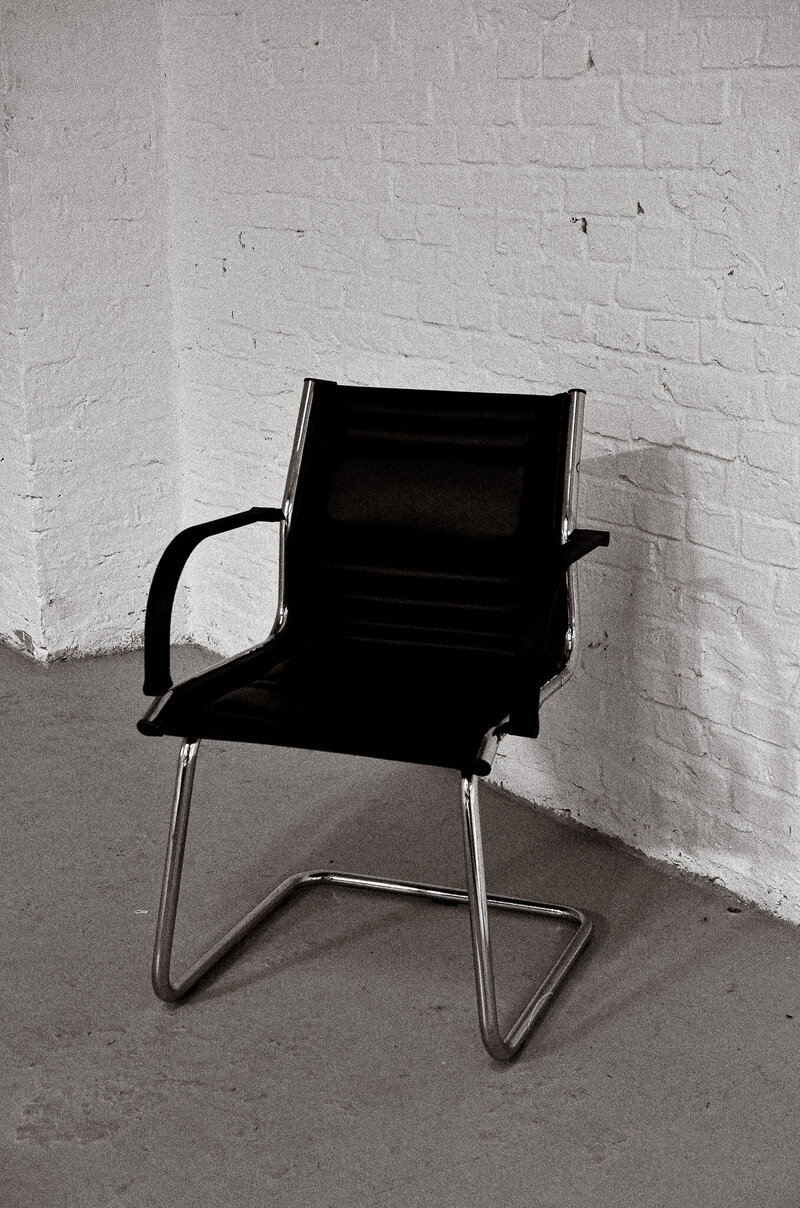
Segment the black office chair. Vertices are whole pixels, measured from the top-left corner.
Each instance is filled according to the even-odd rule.
[[[145,694],[158,696],[138,725],[142,734],[183,737],[153,960],[153,986],[159,998],[174,1001],[186,994],[226,953],[301,886],[335,884],[469,903],[481,1035],[491,1056],[506,1061],[518,1051],[590,937],[591,923],[579,910],[486,893],[476,779],[487,775],[502,735],[537,736],[539,705],[569,678],[577,656],[575,560],[609,539],[607,533],[575,529],[584,392],[537,396],[347,387],[329,381],[306,380],[282,508],[257,508],[188,529],[171,541],[155,572],[145,615]],[[285,880],[175,982],[169,970],[196,755],[203,738],[329,751],[452,768],[460,773],[467,888],[463,890],[326,870],[296,873]],[[181,570],[194,547],[206,537],[263,520],[280,524],[279,601],[275,623],[268,641],[173,687],[169,674],[170,613]],[[506,1036],[499,1031],[488,921],[488,906],[567,920],[576,926],[571,941]]]

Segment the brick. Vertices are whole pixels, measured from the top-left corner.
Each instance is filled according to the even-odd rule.
[[[496,39],[482,37],[465,39],[454,42],[454,73],[457,79],[472,81],[473,86],[481,84],[488,88],[496,87],[499,74],[498,67],[498,47]]]
[[[506,299],[499,302],[498,313],[498,319],[501,329],[510,335],[533,342],[540,342],[542,338],[542,305],[535,300]]]
[[[772,122],[777,114],[784,120],[800,117],[800,88],[798,84],[798,72],[790,70],[764,69],[756,75],[744,78],[738,85],[742,114],[746,118],[766,119]]]
[[[501,158],[501,136],[498,130],[473,130],[466,128],[457,130],[457,138],[458,156],[462,161],[472,163],[498,163]]]
[[[771,414],[781,423],[800,426],[800,379],[788,382],[784,381],[770,382],[767,389],[767,403]]]
[[[643,321],[640,316],[610,308],[601,308],[596,314],[594,334],[596,343],[602,347],[615,349],[626,352],[637,352],[643,345]]]
[[[565,127],[552,126],[529,130],[505,129],[501,132],[502,146],[502,161],[508,163],[539,163],[553,167],[586,167],[592,159],[593,133],[590,127]]]
[[[709,750],[709,738],[705,723],[691,714],[672,708],[664,708],[655,717],[655,736],[680,751],[699,756],[707,754]]]
[[[771,744],[761,748],[759,762],[759,777],[768,785],[783,794],[784,814],[787,834],[792,834],[792,827],[796,826],[792,804],[796,802],[798,786],[798,763],[796,751],[779,748]]]
[[[668,551],[664,572],[669,580],[688,583],[702,574],[702,582],[705,593],[735,611],[744,600],[760,602],[767,598],[771,589],[769,577],[765,577],[762,568],[755,568],[744,563],[740,555],[737,542],[737,547],[716,552],[706,544],[702,553],[702,566],[698,565],[698,550],[692,546],[685,548],[673,544]],[[712,620],[709,632],[718,632],[721,627],[719,623]],[[693,625],[699,624],[693,614]]]
[[[385,81],[387,88],[411,84],[426,84],[434,80],[444,82],[452,80],[454,73],[454,57],[452,44],[446,41],[441,43],[434,42],[402,41],[393,38],[385,40],[377,40],[378,72],[379,79]],[[341,45],[347,46],[346,39]]]
[[[533,35],[509,37],[501,39],[499,46],[497,71],[499,79],[518,79],[533,78],[541,75],[542,40],[540,35]]]
[[[800,616],[800,571],[783,570],[778,573],[776,589],[775,604],[777,611],[796,617]]]
[[[742,552],[744,556],[754,562],[781,568],[796,569],[800,564],[800,538],[798,537],[797,526],[783,525],[776,523],[765,523],[755,516],[750,515],[742,517]]]
[[[642,149],[638,131],[634,128],[621,128],[617,130],[601,131],[596,134],[593,152],[593,163],[599,165],[617,167],[639,166],[642,162]]]
[[[459,158],[457,138],[455,131],[436,127],[424,127],[417,130],[416,137],[416,159],[418,163],[457,163]]]
[[[381,281],[359,278],[350,282],[347,286],[345,296],[345,304],[348,308],[368,314],[376,313],[398,318],[415,319],[418,314],[418,287],[413,283],[394,280]]]
[[[674,402],[684,408],[713,410],[734,418],[759,416],[762,408],[754,385],[740,374],[729,372],[715,366],[690,366],[670,365],[663,368],[662,383],[665,391]]]
[[[595,169],[571,176],[567,179],[566,198],[566,208],[575,213],[621,217],[625,216],[634,217],[637,212],[637,186],[634,176],[623,173],[611,174]]]
[[[343,80],[352,84],[361,84],[367,81],[376,81],[378,74],[378,54],[376,45],[372,42],[365,42],[359,39],[348,43],[346,53],[339,55],[338,50],[327,65],[324,58],[325,50],[320,55],[320,47],[310,50],[307,57],[307,67],[309,71],[316,69],[317,74],[329,79],[335,75],[337,63],[341,65],[341,75]],[[321,71],[318,64],[326,64]]]
[[[696,544],[711,548],[730,555],[737,551],[739,542],[738,519],[735,513],[731,511],[711,510],[693,501],[688,510],[687,519],[687,531],[689,540]]]
[[[760,15],[766,15],[769,9],[769,0],[680,0],[680,17],[691,19],[700,18],[717,18],[728,20],[736,17],[749,18]]]
[[[650,30],[647,34],[645,64],[645,69],[649,74],[660,75],[677,74],[683,76],[700,69],[701,63],[699,31],[691,26],[677,26],[672,24],[667,26]]]
[[[760,369],[773,373],[789,373],[796,372],[800,363],[800,332],[790,330],[763,328],[757,332],[755,339],[757,364]]]
[[[463,5],[457,0],[439,0],[435,6],[404,6],[394,12],[396,39],[411,43],[431,43],[438,44],[449,41],[457,41],[463,37],[464,29],[464,18]],[[360,12],[365,5],[359,5]]]
[[[520,86],[520,100],[522,119],[530,128],[539,125],[563,125],[571,123],[578,125],[614,125],[617,118],[617,90],[615,81],[608,79],[599,79],[590,74],[574,80],[523,81]]]
[[[715,314],[715,296],[707,282],[691,278],[679,273],[667,271],[649,273],[632,271],[620,277],[617,286],[617,301],[623,306],[638,310],[663,313],[685,317],[705,317]]]
[[[674,122],[704,124],[710,124],[723,121],[727,112],[727,90],[725,80],[713,78],[705,79],[689,76],[681,78],[663,77],[644,78],[627,83],[623,90],[623,111],[632,123],[657,117]]]
[[[739,702],[734,723],[735,727],[742,732],[773,744],[780,744],[783,740],[789,719],[788,710],[767,703],[744,699]]]
[[[690,411],[685,418],[685,432],[684,443],[688,448],[731,461],[736,456],[738,430],[736,424],[725,417],[701,411]]]
[[[616,30],[610,31],[598,31],[592,34],[591,51],[593,62],[593,69],[599,74],[623,75],[627,76],[635,74],[642,70],[645,51],[645,34],[638,30]]]
[[[787,290],[782,280],[765,280],[762,273],[758,281],[753,280],[749,273],[741,272],[736,268],[737,285],[733,285],[733,277],[729,269],[724,279],[724,293],[723,304],[726,314],[730,317],[748,323],[785,327],[797,329],[800,324],[800,304],[793,291]]]
[[[722,269],[729,270],[736,261],[736,253],[732,250],[730,237],[726,234],[695,230],[693,234],[693,245],[692,258],[696,267],[701,268]]]
[[[416,218],[415,222],[417,235],[421,244],[426,245],[438,245],[446,247],[454,247],[458,239],[458,211],[450,208],[432,207],[416,207]]]
[[[327,196],[332,199],[357,203],[368,203],[378,206],[390,197],[391,183],[385,164],[379,162],[375,164],[359,163],[357,172],[353,172],[352,165],[340,163],[327,163],[324,178],[324,188]]]
[[[540,244],[541,216],[534,213],[520,215],[507,214],[498,217],[495,242],[498,252],[505,254],[514,254],[526,257],[536,256]]]
[[[670,227],[666,228],[637,224],[637,263],[644,268],[669,268],[688,267],[690,262],[691,238],[691,229],[686,226]]]
[[[520,265],[519,279],[521,284],[527,281],[527,292],[541,295],[562,302],[568,299],[584,306],[593,303],[604,305],[611,301],[615,270],[599,265],[589,265],[577,262],[570,265],[568,274],[560,266],[542,265]]]
[[[647,168],[690,168],[696,164],[698,156],[698,135],[695,130],[664,123],[644,125],[644,163]]]
[[[396,202],[390,202],[381,206],[379,210],[378,227],[379,234],[385,239],[392,240],[416,240],[416,227],[414,207]]]
[[[681,692],[684,681],[676,670],[657,665],[648,664],[644,659],[638,658],[631,667],[629,674],[629,682],[645,699],[655,701],[665,706],[675,708],[681,704]]]
[[[556,258],[565,256],[582,258],[586,251],[586,233],[583,229],[584,219],[574,216],[569,217],[561,213],[548,213],[543,215],[541,246],[547,256]]]
[[[736,68],[758,64],[765,23],[758,20],[712,20],[705,23],[702,41],[702,66],[714,68]]]
[[[755,368],[755,342],[752,327],[743,324],[735,327],[724,327],[713,321],[701,321],[701,360],[705,363],[716,364],[732,370],[751,370]]]
[[[800,471],[800,439],[788,437],[785,433],[765,430],[762,426],[740,429],[740,454],[749,465],[769,471],[774,474],[791,478],[796,484]]]
[[[394,193],[398,200],[418,204],[436,204],[455,207],[471,203],[474,189],[472,170],[463,166],[442,164],[419,167],[415,165],[399,165],[395,171],[394,180]]]
[[[796,13],[791,16],[771,16],[767,23],[760,63],[766,66],[800,66],[800,18]]]
[[[584,311],[580,310],[572,310],[567,307],[552,309],[545,307],[543,325],[545,336],[549,339],[578,342],[591,340],[591,329],[589,321]]]
[[[587,231],[590,255],[592,259],[614,263],[628,263],[632,260],[636,237],[635,232],[630,223],[614,222],[593,218],[592,222],[587,224]]]
[[[800,525],[800,495],[796,487],[797,473],[796,465],[787,472],[783,472],[760,468],[742,458],[730,467],[729,478],[731,497],[740,509],[756,514],[766,520]],[[764,458],[763,452],[759,455]]]
[[[753,767],[756,757],[752,743],[743,742],[741,731],[726,730],[716,727],[708,734],[708,752],[712,759],[723,767],[742,776],[752,779]]]
[[[587,401],[585,416],[585,421],[588,431],[628,440],[630,436],[630,423],[628,409],[618,403],[612,404],[604,404],[595,399]]]
[[[633,493],[625,483],[612,483],[595,479],[588,475],[581,475],[581,490],[582,506],[586,515],[591,516],[598,525],[606,523],[611,524],[616,528],[622,525],[632,528],[635,524],[633,507],[634,501]]]
[[[686,531],[687,517],[687,506],[685,500],[668,495],[660,495],[654,492],[647,492],[634,499],[633,507],[635,523],[638,529],[650,535],[678,538],[683,537]]]
[[[544,77],[570,77],[582,75],[589,70],[589,35],[576,26],[559,24],[545,29],[542,46],[542,68]]]
[[[502,166],[475,169],[475,199],[477,204],[489,207],[499,206],[504,211],[538,212],[558,210],[562,208],[559,179],[537,167],[527,165],[516,170],[511,170]]]
[[[465,91],[459,82],[438,81],[430,86],[434,120],[444,126],[498,126],[517,123],[519,119],[519,86],[515,80],[495,80],[491,88]],[[384,120],[392,120],[391,115]]]
[[[642,358],[632,358],[628,361],[605,359],[600,363],[597,382],[594,389],[605,397],[636,399],[637,405],[655,394],[657,383],[657,368]]]
[[[736,697],[727,686],[713,682],[707,677],[686,675],[681,677],[678,683],[678,696],[680,705],[699,718],[713,716],[717,724],[732,727],[735,715]]]
[[[683,361],[699,361],[699,331],[697,322],[666,319],[647,319],[647,329],[646,346],[648,350],[660,356]]]
[[[389,162],[414,163],[416,158],[416,134],[413,128],[408,129],[396,128],[390,128],[382,131],[381,137],[382,157]]]
[[[720,176],[733,173],[740,174],[743,166],[749,163],[757,164],[764,156],[764,151],[773,145],[778,152],[785,151],[790,153],[788,146],[782,147],[780,138],[776,143],[769,135],[769,143],[761,130],[756,132],[751,128],[731,128],[730,123],[719,127],[707,128],[701,132],[699,161],[701,165],[710,167]],[[774,166],[770,164],[770,170],[774,172]]]
[[[746,323],[767,324],[773,321],[773,308],[768,286],[764,285],[741,287],[737,284],[732,284],[729,279],[725,284],[723,304],[726,317]]]
[[[426,322],[482,330],[490,329],[493,322],[493,309],[491,301],[483,290],[450,289],[444,292],[428,289],[420,294],[418,304],[419,317]]]
[[[654,25],[662,25],[670,14],[669,8],[655,0],[575,0],[574,9],[574,20],[577,25],[586,28],[624,27],[629,26],[644,28]]]

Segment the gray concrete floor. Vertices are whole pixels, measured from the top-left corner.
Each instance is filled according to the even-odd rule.
[[[154,999],[147,978],[177,743],[138,736],[140,656],[124,655],[41,668],[1,649],[5,828],[2,851],[5,934],[2,1022],[2,1208],[182,1208],[273,1205],[579,1208],[702,1205],[706,1208],[796,1208],[800,1202],[800,933],[705,885],[679,877],[485,787],[482,797],[489,881],[498,891],[583,905],[597,920],[594,940],[532,1042],[510,1067],[486,1056],[477,1034],[467,918],[460,909],[338,890],[317,890],[296,901],[181,1007],[167,1007]],[[462,882],[456,777],[448,772],[312,754],[208,743],[201,753],[178,947],[185,956],[242,913],[288,870],[324,864],[442,882]],[[562,938],[548,924],[500,917],[496,927],[501,1000],[513,1008]],[[181,650],[180,664],[202,664],[208,656]]]

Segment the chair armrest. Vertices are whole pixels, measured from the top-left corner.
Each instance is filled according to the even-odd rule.
[[[278,508],[253,507],[249,510],[218,519],[188,527],[174,538],[163,553],[155,570],[147,601],[144,634],[144,695],[160,696],[172,687],[169,658],[171,621],[174,598],[182,571],[193,550],[206,538],[260,521],[277,522],[284,520],[283,511]]]
[[[566,568],[599,546],[609,546],[610,536],[608,531],[581,529],[574,529],[565,543],[560,547],[559,554],[561,567]]]
[[[513,702],[506,731],[536,738],[538,734],[539,687],[532,698],[530,692],[531,681],[539,685],[547,637],[558,592],[568,568],[595,548],[609,545],[610,535],[607,531],[575,529],[564,543],[542,560],[539,599],[528,628],[522,639],[518,653],[520,671],[515,701]]]

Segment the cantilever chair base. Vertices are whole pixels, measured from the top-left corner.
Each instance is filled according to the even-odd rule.
[[[434,901],[469,904],[480,1031],[486,1050],[497,1060],[508,1061],[516,1055],[549,1005],[570,969],[590,939],[593,924],[580,910],[486,893],[476,777],[461,776],[461,796],[467,887],[463,890],[327,870],[302,872],[287,878],[173,982],[170,966],[188,822],[199,740],[185,739],[180,752],[152,968],[153,987],[159,999],[174,1002],[186,995],[230,950],[256,928],[297,890],[308,886],[332,884],[423,897]],[[577,930],[507,1034],[499,1030],[488,916],[489,906],[572,922]]]

